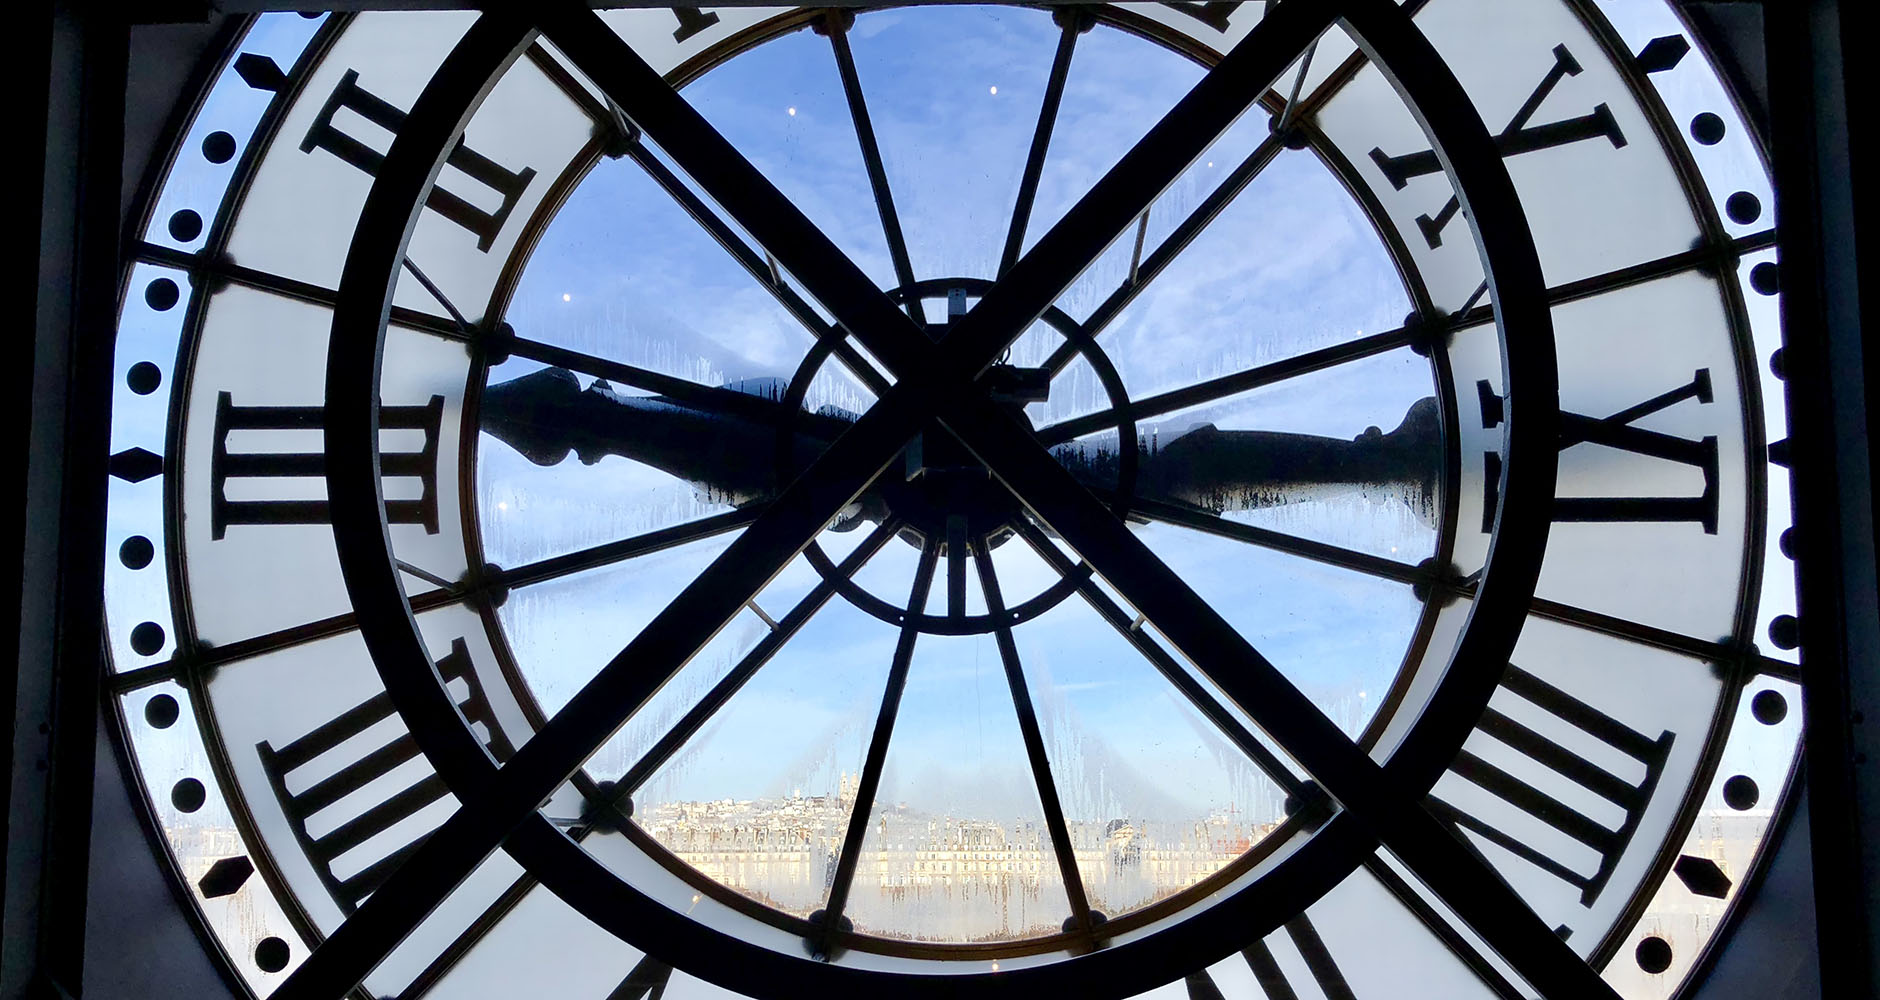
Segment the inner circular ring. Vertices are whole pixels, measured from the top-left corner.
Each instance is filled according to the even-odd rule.
[[[995,548],[1010,539],[1012,519],[1028,517],[1017,498],[976,466],[935,470],[915,466],[936,464],[932,455],[914,452],[912,444],[905,463],[891,464],[867,491],[850,526],[865,518],[895,516],[905,524],[901,536],[916,546],[927,538],[948,539],[948,517],[961,517],[967,543]],[[815,539],[803,552],[809,564],[846,600],[877,619],[896,626],[908,625],[925,634],[957,636],[988,633],[1037,618],[1068,598],[1092,572],[1088,564],[1080,561],[1074,574],[1063,575],[1040,592],[1008,608],[1000,618],[990,614],[934,615],[883,599],[842,572]],[[1140,449],[1127,391],[1113,362],[1082,325],[1053,305],[1039,319],[1073,345],[1099,378],[1116,419],[1117,459],[1112,510],[1120,518],[1126,515],[1134,495],[1140,461]],[[795,478],[807,456],[800,455],[793,425],[815,376],[833,353],[842,335],[834,332],[816,341],[794,373],[783,399],[784,419],[779,426],[776,458],[779,484]],[[900,306],[924,298],[956,292],[982,298],[997,282],[982,278],[953,277],[919,281],[890,290],[887,295]],[[935,424],[922,436],[950,445],[950,435]],[[1022,404],[1006,407],[1023,425],[1030,426]],[[929,333],[938,339],[945,334],[946,324],[929,324]],[[971,460],[971,456],[953,456],[939,461]]]

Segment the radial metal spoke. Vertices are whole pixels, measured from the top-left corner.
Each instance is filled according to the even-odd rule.
[[[991,556],[983,537],[974,545],[974,556],[989,617],[998,622],[995,636],[1046,824],[1070,904],[1072,922],[1089,939],[1088,946],[1095,948],[1095,925],[1038,722],[1010,625],[1006,620],[1006,609]]]
[[[914,286],[915,277],[876,137],[856,70],[846,31],[855,16],[851,10],[832,10],[824,16],[821,28],[830,38],[837,67],[889,251],[897,282],[903,288]],[[923,303],[917,298],[910,297],[905,305],[909,317],[915,322],[923,325],[927,322]]]
[[[226,258],[184,251],[145,242],[130,248],[130,256],[141,261],[186,270],[191,274],[265,291],[282,297],[331,308],[337,304],[337,293],[329,288],[238,264]],[[393,305],[390,315],[390,323],[451,340],[462,341],[470,339],[456,319]]]
[[[776,623],[774,627],[669,730],[632,765],[614,787],[616,796],[630,796],[715,716],[718,711],[813,618],[838,590],[838,581],[848,579],[896,535],[900,528],[900,521],[890,518],[877,527],[838,565],[832,578],[823,579]]]
[[[1401,328],[1364,337],[1145,398],[1121,408],[1113,407],[1045,426],[1034,435],[1046,447],[1065,443],[1083,435],[1112,427],[1125,420],[1135,422],[1210,402],[1407,346],[1413,336],[1407,329]]]
[[[1298,793],[1304,786],[1296,771],[1256,737],[1161,645],[1144,633],[1137,621],[1085,573],[1076,591],[1108,625],[1152,664],[1163,677],[1183,695],[1196,710],[1218,728],[1272,780],[1290,793]],[[1016,523],[1016,529],[1043,560],[1062,576],[1080,573],[1078,567],[1037,527],[1022,520]]]
[[[521,337],[503,338],[502,347],[512,356],[605,379],[611,383],[650,392],[720,414],[733,415],[758,422],[774,424],[783,412],[774,401],[730,388],[708,386],[684,378],[618,362],[587,353]]]
[[[485,581],[485,586],[496,585],[511,589],[531,585],[715,537],[747,527],[757,519],[768,505],[763,501],[729,511],[565,554],[546,558],[512,568],[500,569]]]
[[[816,953],[826,956],[833,952],[832,944],[841,932],[841,925],[883,769],[919,630],[916,620],[911,615],[903,625],[888,674],[880,708],[856,790],[850,818],[821,919],[821,940],[814,943]],[[924,607],[935,574],[939,544],[929,540],[921,551],[907,605],[911,609]]]
[[[1277,137],[1269,136],[1258,144],[1188,216],[1144,258],[1141,253],[1146,231],[1148,207],[1144,206],[1140,218],[1137,242],[1129,274],[1090,315],[1083,326],[1092,338],[1099,334],[1159,276],[1278,155],[1284,147]],[[1041,365],[1055,376],[1078,355],[1076,341],[1066,340]]]
[[[1022,174],[1010,225],[1002,253],[998,274],[1003,275],[1016,263],[1022,250],[1051,137],[1056,122],[1077,36],[1087,27],[1086,15],[1076,9],[1059,10],[1054,16],[1060,23],[1061,35],[1047,81],[1032,142]]]
[[[638,131],[625,119],[617,105],[598,99],[558,60],[540,44],[531,45],[526,55],[545,75],[601,129],[609,130],[618,142],[611,152],[630,158],[761,285],[813,336],[819,340],[835,334],[803,297],[786,284],[772,262],[756,252],[650,150],[641,143]],[[887,383],[877,370],[845,343],[838,343],[835,354],[872,392],[880,393]]]
[[[663,162],[640,142],[634,141],[627,148],[627,155],[637,164],[742,267],[778,300],[780,305],[817,339],[836,338],[835,354],[858,380],[877,395],[889,384],[876,367],[847,344],[841,330],[830,327],[807,300],[784,280],[772,256],[755,251]]]
[[[1175,504],[1143,498],[1131,498],[1129,513],[1149,521],[1173,525],[1241,542],[1396,582],[1414,584],[1433,581],[1433,574],[1410,564],[1228,519]]]

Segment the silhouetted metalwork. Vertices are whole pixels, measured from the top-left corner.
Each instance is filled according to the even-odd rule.
[[[655,396],[624,395],[602,379],[584,388],[572,371],[553,367],[488,387],[482,402],[482,428],[540,466],[555,466],[572,456],[591,466],[611,454],[649,465],[691,483],[704,501],[738,507],[775,497],[793,471],[805,467],[857,419],[855,414],[829,407],[813,412],[788,407],[780,380],[750,380],[725,387],[770,404],[772,413]],[[1427,396],[1411,406],[1399,426],[1387,433],[1372,425],[1351,439],[1258,430],[1225,430],[1203,423],[1168,437],[1150,436],[1140,440],[1134,495],[1146,500],[1179,504],[1215,515],[1352,494],[1401,501],[1427,523],[1435,518],[1436,479],[1441,467],[1441,430],[1436,399]],[[865,521],[878,523],[892,511],[920,523],[915,512],[900,509],[906,489],[896,478],[912,479],[935,472],[938,431],[922,435],[902,466],[893,466],[840,514],[831,527],[846,531]],[[1104,492],[1118,488],[1121,458],[1114,444],[1074,442],[1056,447],[1051,453],[1085,485]],[[985,478],[985,471],[960,450],[945,470]],[[779,453],[790,458],[786,465],[770,458]]]

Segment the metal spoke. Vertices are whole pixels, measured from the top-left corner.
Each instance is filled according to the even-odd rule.
[[[879,784],[919,630],[912,616],[903,625],[886,681],[883,697],[865,760],[856,789],[856,795],[821,920],[821,940],[814,943],[815,952],[827,957],[839,932]],[[906,607],[924,608],[937,565],[938,543],[930,540],[923,547]]]
[[[1035,437],[1048,448],[1093,432],[1103,430],[1126,420],[1134,422],[1202,404],[1351,362],[1372,357],[1409,345],[1413,335],[1408,329],[1398,328],[1219,377],[1129,403],[1126,408],[1113,407],[1045,426],[1036,432]]]
[[[1142,253],[1146,232],[1149,208],[1145,206],[1138,220],[1138,231],[1129,272],[1124,279],[1089,316],[1084,325],[1086,332],[1093,337],[1101,332],[1159,276],[1278,155],[1285,147],[1276,136],[1269,136],[1227,174],[1219,185],[1166,237],[1145,258]],[[1076,343],[1068,340],[1058,346],[1041,366],[1056,375],[1078,355]]]
[[[1228,519],[1176,504],[1134,497],[1128,508],[1131,516],[1202,532],[1396,582],[1414,584],[1432,581],[1433,574],[1410,564]]]
[[[1051,137],[1056,122],[1077,36],[1089,27],[1088,15],[1076,9],[1064,9],[1054,13],[1062,31],[1047,81],[1032,142],[1023,171],[998,272],[1002,277],[1017,261],[1022,250]]]
[[[835,355],[870,391],[879,394],[889,386],[886,378],[845,340],[840,329],[830,327],[807,301],[782,278],[773,256],[755,251],[665,164],[637,139],[627,146],[627,155],[638,165],[741,266],[776,298],[780,305],[817,339],[836,338]]]
[[[775,297],[780,305],[817,340],[840,334],[829,327],[802,296],[789,287],[767,255],[759,255],[651,151],[641,144],[639,131],[626,121],[619,107],[610,100],[598,100],[540,43],[531,45],[526,55],[544,74],[600,128],[611,130],[618,142],[610,152],[631,159],[761,285]],[[843,342],[835,349],[838,357],[872,392],[880,393],[887,384],[876,368]]]
[[[890,519],[880,525],[838,564],[834,578],[822,580],[773,626],[771,630],[668,731],[633,764],[614,787],[616,796],[630,796],[662,766],[726,704],[837,592],[839,580],[847,580],[896,535],[900,528],[898,520]]]
[[[522,337],[503,337],[499,346],[510,355],[604,379],[612,383],[650,392],[720,414],[731,415],[763,423],[774,423],[783,412],[774,401],[729,388],[708,386],[684,378],[610,360],[592,354]]]
[[[1061,575],[1080,574],[1078,593],[1106,623],[1151,663],[1164,678],[1179,691],[1202,716],[1212,723],[1272,780],[1289,793],[1299,793],[1304,786],[1294,769],[1256,737],[1161,645],[1144,633],[1139,623],[1073,562],[1036,526],[1022,520],[1016,523],[1016,530],[1044,561]]]
[[[733,510],[626,538],[539,560],[508,569],[499,569],[485,581],[485,586],[495,585],[511,589],[531,585],[711,538],[747,527],[761,515],[767,504],[758,502]]]
[[[847,35],[855,15],[849,10],[833,10],[825,15],[818,28],[830,38],[837,67],[889,251],[897,282],[903,289],[915,284],[915,277],[875,134],[858,77]],[[905,305],[909,318],[924,326],[927,321],[923,303],[911,295]]]
[[[1037,791],[1071,908],[1074,925],[1089,938],[1088,947],[1095,947],[1095,925],[1046,751],[1010,625],[1006,621],[1006,609],[992,559],[983,537],[973,546],[977,569],[989,616],[1000,623],[995,630],[995,636]]]
[[[307,282],[240,265],[224,257],[213,257],[203,253],[193,253],[149,243],[140,243],[131,248],[130,255],[136,260],[186,270],[192,275],[237,284],[308,303],[333,308],[337,303],[338,296],[334,290]],[[463,341],[471,339],[454,319],[394,305],[389,316],[392,325],[407,327],[450,340]]]

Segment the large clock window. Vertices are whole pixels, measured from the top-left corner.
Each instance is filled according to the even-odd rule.
[[[144,784],[206,933],[259,996],[499,997],[526,988],[605,997],[986,991],[1235,997],[1677,995],[1754,873],[1788,781],[1799,733],[1780,409],[1770,197],[1760,158],[1705,59],[1657,2],[1354,0],[1345,4],[570,10],[260,16],[203,97],[134,250],[121,323],[108,601],[116,702]]]

